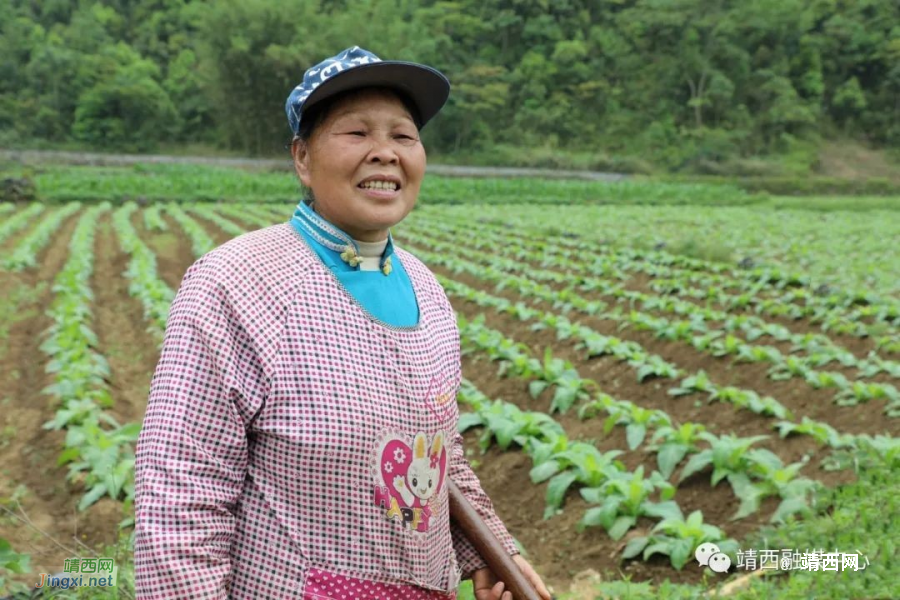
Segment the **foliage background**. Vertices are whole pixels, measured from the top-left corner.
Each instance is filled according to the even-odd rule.
[[[716,173],[731,161],[744,159],[737,174],[753,175],[753,156],[787,156],[828,139],[849,138],[896,151],[900,146],[900,4],[894,0],[314,0],[47,0],[40,2],[0,1],[0,146],[92,148],[103,151],[145,152],[181,144],[251,155],[278,155],[289,136],[282,104],[307,67],[357,43],[384,58],[412,60],[433,65],[448,74],[454,88],[447,108],[424,132],[429,152],[471,158],[470,162],[533,163],[553,167],[559,156],[580,156],[581,166],[641,172],[655,169]]]

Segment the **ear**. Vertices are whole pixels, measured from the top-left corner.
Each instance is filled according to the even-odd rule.
[[[435,434],[431,450],[431,455],[439,455],[443,446],[443,432],[439,432]]]
[[[426,435],[421,432],[416,435],[414,443],[414,458],[424,458],[426,453]]]
[[[295,170],[303,185],[309,188],[311,183],[310,170],[310,164],[309,142],[296,138],[292,141],[291,150]]]

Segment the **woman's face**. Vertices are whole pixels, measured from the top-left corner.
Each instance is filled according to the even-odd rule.
[[[414,122],[400,99],[390,92],[369,89],[341,99],[332,107],[326,118],[314,131],[307,144],[295,142],[292,148],[295,168],[303,184],[313,190],[316,211],[356,239],[362,241],[381,241],[387,237],[388,229],[403,220],[414,207],[425,171],[426,155]]]

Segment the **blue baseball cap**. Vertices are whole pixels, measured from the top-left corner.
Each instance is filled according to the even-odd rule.
[[[431,67],[416,63],[400,61],[383,61],[374,54],[354,45],[306,70],[301,83],[294,88],[287,99],[285,107],[290,127],[296,136],[298,132],[303,114],[315,105],[339,93],[352,89],[372,86],[393,88],[405,94],[417,108],[420,128],[440,111],[449,96],[450,88],[449,80],[440,72]]]

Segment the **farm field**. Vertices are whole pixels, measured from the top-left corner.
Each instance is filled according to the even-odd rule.
[[[895,243],[900,213],[891,210],[833,211],[777,210],[740,198],[736,206],[639,206],[618,190],[622,205],[502,203],[518,190],[497,185],[495,203],[424,202],[393,231],[397,244],[423,260],[438,276],[459,316],[465,383],[458,397],[469,458],[500,515],[539,572],[560,594],[589,572],[671,590],[647,597],[690,597],[731,580],[697,567],[693,550],[712,541],[728,552],[804,540],[798,528],[825,515],[827,492],[863,482],[874,490],[897,490],[900,476],[900,266]],[[0,204],[0,508],[0,540],[7,540],[14,554],[0,554],[11,566],[17,553],[30,555],[29,572],[58,572],[65,558],[115,545],[126,558],[132,495],[133,452],[171,301],[185,271],[199,257],[242,233],[289,220],[292,202],[120,202],[98,189],[99,203],[60,194],[55,202]],[[895,499],[851,520],[859,535],[841,538],[823,528],[821,545],[866,554],[870,568],[856,573],[811,573],[796,587],[821,598],[844,585],[869,585],[870,597],[890,597],[896,542],[880,523],[896,522],[900,509]],[[562,198],[576,187],[540,182],[531,195]],[[440,181],[431,190],[444,200],[471,193]],[[570,597],[594,597],[584,585]],[[710,199],[716,190],[693,190]]]

